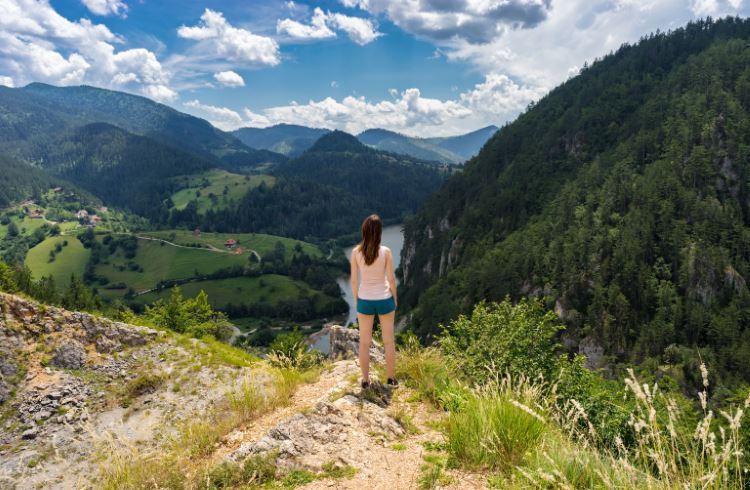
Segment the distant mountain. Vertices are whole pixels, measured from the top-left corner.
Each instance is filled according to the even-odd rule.
[[[330,131],[326,129],[312,128],[303,126],[286,124],[280,124],[265,128],[243,128],[233,131],[232,134],[249,147],[257,149],[268,150],[291,157],[299,156],[311,146],[322,136]]]
[[[491,125],[466,134],[451,137],[435,138],[427,138],[428,141],[444,149],[461,156],[463,160],[467,160],[478,154],[480,150],[484,145],[499,129],[497,126]]]
[[[373,149],[361,143],[355,136],[339,131],[333,131],[323,136],[300,156],[275,166],[271,171],[277,178],[274,186],[262,185],[248,192],[235,208],[207,213],[197,220],[191,210],[173,211],[170,221],[173,225],[182,226],[200,225],[202,229],[231,232],[261,232],[299,238],[333,238],[356,233],[364,217],[375,212],[388,222],[395,223],[400,222],[426,200],[428,196],[439,188],[448,172],[445,168],[417,158]]]
[[[487,127],[467,134],[452,137],[424,138],[411,137],[395,132],[382,129],[370,129],[358,135],[359,140],[368,145],[378,149],[412,156],[418,158],[446,163],[461,163],[474,156],[489,138],[499,129],[492,125]]]
[[[283,156],[250,148],[230,134],[219,130],[206,121],[177,111],[147,98],[125,93],[86,86],[68,87],[57,87],[40,83],[33,83],[21,88],[0,87],[0,148],[23,159],[34,153],[33,148],[53,134],[91,123],[104,122],[169,145],[175,146],[208,159],[231,166],[252,166],[269,160],[276,162],[284,160]]]

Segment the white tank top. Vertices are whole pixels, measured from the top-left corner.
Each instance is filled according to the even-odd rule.
[[[369,300],[381,300],[391,298],[391,294],[389,282],[387,278],[386,267],[386,257],[387,247],[381,245],[379,251],[378,256],[371,265],[366,265],[363,255],[357,246],[354,250],[355,257],[359,272],[360,282],[358,293],[358,298]]]

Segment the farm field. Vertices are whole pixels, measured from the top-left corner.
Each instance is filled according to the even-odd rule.
[[[162,242],[139,239],[135,257],[131,259],[125,257],[123,251],[119,249],[109,258],[108,263],[103,262],[97,265],[96,274],[107,278],[110,284],[122,283],[138,292],[155,287],[159,281],[189,278],[198,274],[207,274],[230,267],[246,265],[248,261],[248,255],[238,255],[222,252],[215,252],[204,249],[175,247]]]
[[[36,246],[29,250],[25,262],[32,272],[34,278],[38,279],[45,276],[52,276],[58,289],[64,289],[68,285],[71,275],[82,276],[90,256],[90,250],[85,249],[77,238],[70,236],[57,236],[48,238]],[[56,253],[56,257],[53,262],[49,262],[50,253],[58,244],[62,247],[60,252]]]
[[[318,246],[302,241],[271,235],[252,233],[239,233],[235,234],[223,233],[202,233],[197,237],[192,231],[182,230],[168,230],[142,233],[139,235],[159,238],[182,246],[193,246],[199,244],[207,248],[212,247],[223,250],[225,241],[231,239],[237,240],[240,247],[242,247],[245,255],[249,254],[249,249],[255,250],[263,257],[275,250],[276,243],[281,242],[285,248],[285,255],[287,260],[291,259],[295,248],[298,244],[306,254],[312,257],[321,257],[322,253]]]
[[[311,296],[320,295],[323,301],[322,294],[312,289],[303,282],[294,280],[286,276],[271,274],[257,277],[240,277],[187,283],[180,286],[184,297],[194,297],[202,291],[208,295],[209,301],[215,308],[223,309],[227,304],[248,304],[265,303],[276,306],[280,301],[297,298],[302,294],[307,294]],[[135,298],[140,303],[149,304],[160,298],[168,298],[171,289],[167,288],[159,292],[152,292]]]
[[[275,181],[274,177],[267,175],[241,175],[217,169],[213,169],[204,173],[174,178],[175,182],[184,187],[175,193],[171,197],[175,209],[184,209],[191,201],[195,201],[198,213],[205,213],[206,211],[226,208],[231,202],[235,202],[242,198],[248,191],[264,183],[268,185],[273,185]]]

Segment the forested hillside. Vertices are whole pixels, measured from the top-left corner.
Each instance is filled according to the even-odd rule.
[[[169,177],[203,171],[212,166],[210,161],[167,145],[161,144],[149,138],[132,134],[119,128],[103,123],[97,123],[78,128],[47,139],[39,143],[38,152],[47,156],[44,163],[50,171],[73,182],[106,200],[109,204],[123,207],[148,218],[157,219],[166,212],[164,202],[178,186]]]
[[[479,300],[540,296],[571,326],[571,345],[583,344],[588,354],[601,348],[608,357],[598,359],[600,364],[646,360],[674,366],[676,379],[694,380],[696,363],[703,358],[726,384],[750,379],[750,296],[745,282],[750,275],[750,215],[747,208],[750,147],[750,20],[728,18],[720,21],[699,21],[670,33],[656,33],[583,69],[580,75],[559,86],[511,124],[501,129],[461,174],[454,175],[407,226],[402,262],[405,286],[402,302],[412,311],[414,328],[424,337],[433,334],[438,324],[467,311]]]
[[[12,202],[18,201],[35,195],[39,195],[49,187],[54,180],[43,172],[27,164],[13,159],[4,155],[0,155],[0,208],[7,206]]]

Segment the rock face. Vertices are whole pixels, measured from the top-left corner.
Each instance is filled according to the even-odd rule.
[[[348,328],[336,325],[330,325],[325,327],[318,332],[310,336],[309,340],[310,344],[314,344],[320,339],[328,338],[328,357],[332,359],[354,359],[358,358],[359,346],[359,331],[356,329]],[[384,353],[383,348],[380,344],[373,340],[370,349],[370,360],[375,363],[384,362]]]
[[[65,369],[80,369],[85,365],[86,359],[86,353],[85,349],[81,343],[75,340],[67,339],[62,341],[55,351],[54,356],[51,361],[53,366]]]

